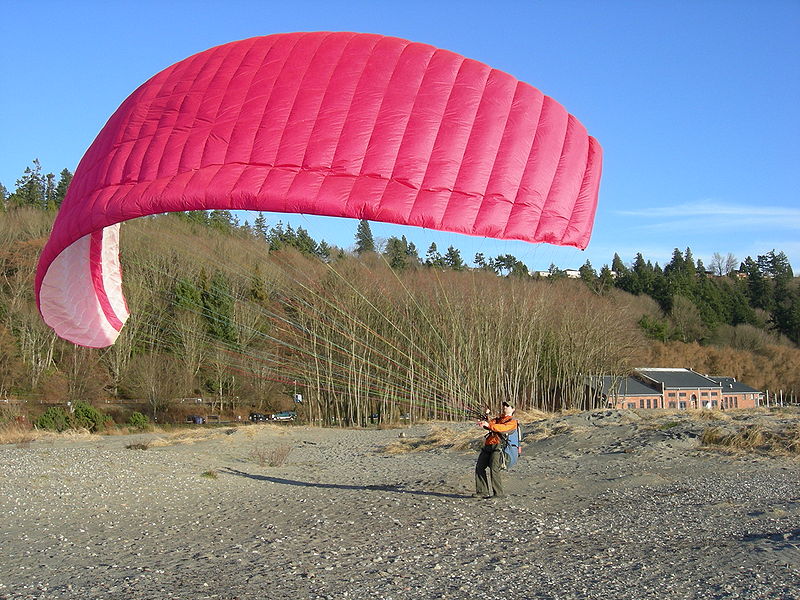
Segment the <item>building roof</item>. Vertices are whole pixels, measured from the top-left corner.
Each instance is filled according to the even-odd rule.
[[[603,376],[602,381],[602,393],[607,396],[611,395],[618,396],[646,396],[650,395],[657,396],[661,396],[661,390],[651,386],[639,380],[632,377],[613,378],[610,376]]]
[[[689,389],[712,388],[717,388],[722,387],[720,383],[688,369],[676,368],[637,368],[634,372],[666,388],[676,389],[685,388]]]
[[[709,376],[709,378],[720,383],[721,384],[723,393],[760,393],[760,391],[737,381],[734,377],[713,376]]]

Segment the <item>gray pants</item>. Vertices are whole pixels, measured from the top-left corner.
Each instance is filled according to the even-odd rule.
[[[489,445],[483,447],[478,458],[475,471],[476,491],[477,495],[489,496],[493,494],[498,497],[505,497],[502,481],[502,451],[498,445]],[[491,492],[487,476],[487,467],[491,474]]]

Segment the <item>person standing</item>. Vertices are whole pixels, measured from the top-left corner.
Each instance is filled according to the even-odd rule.
[[[505,494],[502,481],[503,450],[502,445],[502,435],[514,431],[518,426],[518,422],[513,418],[514,406],[508,402],[503,402],[501,415],[493,419],[478,421],[478,426],[489,431],[486,437],[477,461],[475,472],[476,490],[474,496],[484,498],[504,498]],[[491,479],[491,488],[487,476],[487,468]]]

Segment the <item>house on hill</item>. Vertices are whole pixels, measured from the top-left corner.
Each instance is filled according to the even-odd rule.
[[[703,408],[712,409],[753,408],[760,405],[761,392],[743,384],[730,377],[711,377],[697,373],[690,369],[676,368],[636,368],[630,376],[613,378],[609,376],[603,377],[600,392],[605,405],[610,408],[627,409],[661,408],[682,410]]]

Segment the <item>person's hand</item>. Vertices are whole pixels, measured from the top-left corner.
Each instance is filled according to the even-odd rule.
[[[486,427],[487,429],[489,424],[487,421],[483,420],[478,422],[478,426],[485,429]]]

